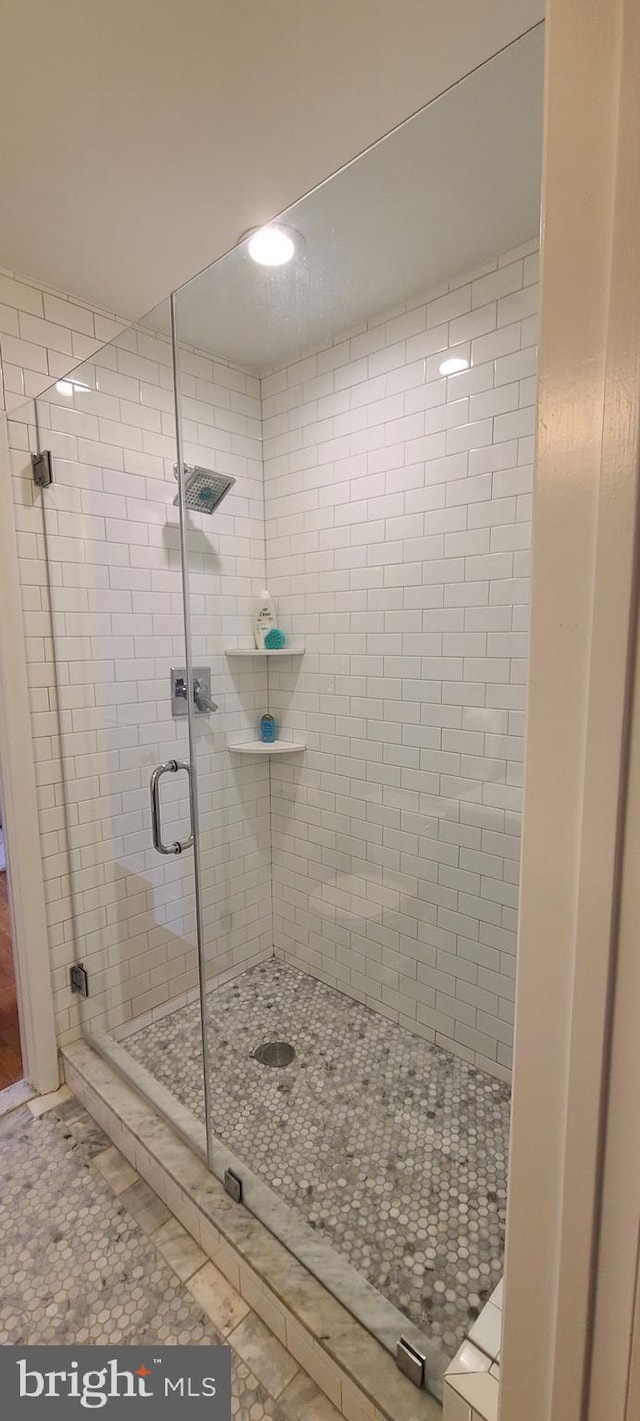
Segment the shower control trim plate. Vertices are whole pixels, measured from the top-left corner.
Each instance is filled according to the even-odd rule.
[[[192,667],[193,675],[193,683],[192,698],[195,715],[207,715],[211,713],[206,703],[214,704],[211,700],[211,667]],[[186,667],[171,668],[170,677],[171,711],[173,718],[186,717],[188,713],[186,693]]]

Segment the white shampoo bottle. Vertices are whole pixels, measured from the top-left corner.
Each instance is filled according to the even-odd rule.
[[[256,646],[259,650],[265,650],[264,639],[267,633],[276,626],[276,616],[275,605],[269,591],[265,588],[260,592],[255,609],[255,622],[254,626]]]

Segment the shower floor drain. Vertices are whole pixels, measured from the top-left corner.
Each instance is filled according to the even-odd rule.
[[[290,1064],[295,1058],[295,1050],[290,1043],[280,1041],[261,1044],[252,1054],[254,1059],[263,1065],[271,1067],[284,1067]]]

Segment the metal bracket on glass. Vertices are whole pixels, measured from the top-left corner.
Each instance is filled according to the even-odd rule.
[[[31,456],[32,461],[33,479],[34,484],[41,488],[46,488],[50,486],[53,481],[52,462],[52,457],[50,451],[44,450]]]
[[[243,1203],[243,1194],[242,1181],[239,1175],[229,1168],[225,1171],[224,1178],[224,1189],[236,1203]]]
[[[397,1344],[396,1351],[396,1364],[412,1382],[417,1388],[421,1388],[425,1385],[426,1357],[419,1350],[401,1336]]]
[[[69,973],[70,986],[73,993],[78,993],[85,998],[89,996],[88,973],[83,964],[77,963],[70,966]]]
[[[191,810],[191,766],[186,762],[172,759],[156,767],[152,773],[150,782],[153,846],[159,853],[167,855],[176,855],[181,853],[192,846],[194,842],[193,825]],[[175,841],[171,846],[163,843],[161,833],[160,780],[165,773],[175,773],[179,771],[185,771],[189,779],[189,806],[191,829],[190,837],[184,841]]]

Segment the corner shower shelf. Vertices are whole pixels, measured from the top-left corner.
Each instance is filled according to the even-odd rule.
[[[284,648],[276,649],[236,648],[229,648],[225,649],[225,656],[230,657],[273,657],[296,656],[304,655],[304,648],[284,646]]]
[[[253,740],[246,742],[232,742],[227,744],[227,749],[231,752],[236,753],[258,755],[281,755],[298,753],[307,749],[304,743],[276,740],[270,743]]]

